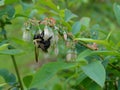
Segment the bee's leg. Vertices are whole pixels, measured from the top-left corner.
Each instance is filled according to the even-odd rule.
[[[38,47],[35,46],[35,59],[37,63],[38,61],[39,51]]]

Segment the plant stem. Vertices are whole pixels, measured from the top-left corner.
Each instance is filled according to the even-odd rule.
[[[108,65],[112,67],[114,69],[115,69],[120,72],[120,68],[116,66],[112,65],[114,64],[108,63]]]
[[[78,43],[89,49],[93,51],[95,51],[93,48],[89,47],[82,41],[78,42],[76,43]],[[114,66],[113,64],[109,63],[108,64],[108,65],[119,72],[120,72],[120,67]],[[73,39],[73,35],[71,34],[67,34],[71,39],[72,41]],[[101,55],[98,55],[103,61],[104,59]]]
[[[18,80],[19,81],[21,90],[24,90],[23,87],[22,83],[19,72],[16,62],[14,55],[11,55],[11,56],[14,66],[17,76]]]
[[[21,90],[24,90],[22,83],[19,72],[14,55],[11,55],[12,60],[18,80],[18,81],[20,85]],[[4,39],[7,39],[7,36],[5,32],[3,36],[4,36]],[[5,30],[4,27],[2,27],[2,30]],[[5,31],[6,32],[6,31]]]
[[[38,49],[35,45],[35,59],[38,64],[38,59],[39,53]]]

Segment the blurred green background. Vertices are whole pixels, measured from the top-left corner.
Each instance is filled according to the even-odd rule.
[[[61,9],[61,10],[66,8],[71,10],[74,14],[78,15],[78,18],[80,18],[84,16],[86,17],[90,17],[91,19],[91,23],[92,25],[97,23],[102,28],[105,33],[109,32],[112,29],[110,28],[119,29],[116,20],[115,16],[113,12],[113,3],[118,2],[116,3],[120,3],[120,1],[118,0],[52,0],[56,5],[57,7]],[[7,31],[8,38],[13,41],[13,44],[17,47],[22,49],[26,52],[24,54],[20,55],[16,55],[17,63],[20,68],[19,68],[21,73],[25,74],[29,72],[32,67],[32,63],[33,65],[35,63],[34,58],[34,47],[32,43],[32,41],[28,43],[27,43],[23,41],[22,40],[22,33],[23,24],[27,19],[24,17],[17,17],[14,19],[12,19],[12,24],[5,27]],[[54,15],[54,13],[50,7],[48,7],[46,6],[50,3],[40,2],[43,0],[24,0],[20,1],[16,0],[5,0],[5,3],[9,5],[13,5],[15,9],[15,13],[22,16],[37,17],[42,18],[40,17],[50,16]],[[0,55],[0,68],[6,68],[11,71],[13,72],[14,70],[13,65],[11,59],[9,55]],[[33,4],[34,1],[38,1],[38,2]],[[101,38],[104,38],[104,35],[102,35]],[[46,2],[50,0],[45,0]],[[3,37],[1,36],[0,36],[1,39]],[[118,38],[114,36],[116,39]],[[16,43],[14,43],[15,40]],[[40,54],[39,58],[41,56]],[[23,42],[22,44],[21,41]]]
[[[34,69],[37,68],[37,64],[35,63],[34,50],[34,46],[32,40],[30,41],[32,42],[24,42],[22,39],[22,35],[23,33],[22,28],[24,27],[24,23],[28,18],[24,17],[26,16],[31,18],[34,17],[40,18],[49,17],[57,17],[56,13],[52,10],[60,9],[61,11],[67,8],[67,9],[71,10],[74,14],[78,15],[77,19],[74,20],[77,20],[83,17],[90,17],[91,21],[90,24],[93,25],[99,25],[100,28],[104,33],[105,34],[101,33],[100,39],[104,39],[109,32],[113,29],[114,31],[112,32],[117,34],[111,36],[113,37],[112,39],[117,41],[115,42],[118,42],[120,38],[118,38],[120,33],[118,24],[113,11],[113,5],[115,2],[119,4],[120,2],[119,0],[19,0],[21,1],[15,0],[5,0],[5,3],[8,5],[13,5],[15,9],[16,18],[12,19],[12,24],[5,27],[7,31],[8,38],[14,46],[20,49],[24,50],[24,54],[18,55],[15,56],[18,66],[20,70],[21,75],[24,76],[29,73],[34,72]],[[0,68],[7,68],[9,71],[14,72],[14,67],[11,59],[9,55],[0,55]],[[50,53],[48,56],[49,60],[54,59],[62,58],[62,55],[55,56],[55,55]],[[44,57],[44,52],[40,52],[39,59],[40,59],[42,63],[47,62],[47,61],[42,60],[43,55]],[[53,1],[53,2],[56,6],[56,8],[54,8],[50,2],[49,4],[49,1]],[[0,36],[0,40],[4,39],[2,38],[4,37]],[[62,50],[60,50],[60,53],[62,53]],[[37,3],[34,2],[37,1]],[[1,6],[0,9],[2,8]],[[17,17],[18,16],[20,17]]]

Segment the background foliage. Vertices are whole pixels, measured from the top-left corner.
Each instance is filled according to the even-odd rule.
[[[14,66],[11,61],[10,56],[15,56],[18,67],[22,81],[23,86],[24,90],[28,89],[33,90],[119,90],[120,88],[120,44],[119,40],[120,40],[119,34],[120,34],[119,28],[120,22],[120,4],[119,0],[1,0],[0,3],[0,90],[7,90],[8,88],[12,90],[17,90],[21,87],[18,86],[19,81],[16,77]],[[50,47],[48,54],[44,53],[40,50],[39,59],[39,63],[36,63],[34,59],[34,45],[32,40],[34,32],[33,31],[37,28],[31,28],[34,30],[29,31],[31,34],[31,38],[30,42],[26,42],[22,39],[22,35],[24,31],[24,23],[29,19],[35,18],[38,20],[42,20],[47,17],[53,17],[56,21],[56,26],[60,29],[57,31],[53,30],[54,34],[59,37],[59,39],[55,46]],[[60,51],[57,56],[55,51],[56,47]],[[67,40],[65,39],[65,35],[67,35]]]

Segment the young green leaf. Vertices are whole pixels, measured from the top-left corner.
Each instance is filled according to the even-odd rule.
[[[89,26],[90,22],[90,18],[88,17],[84,17],[80,19],[80,21],[81,25],[86,27],[87,29]]]
[[[9,72],[8,70],[4,69],[0,69],[0,76],[2,76],[4,78],[5,82],[9,84],[10,85],[14,85],[16,83],[16,79],[15,75]]]
[[[73,14],[70,10],[66,9],[65,11],[65,15],[64,20],[67,22],[71,20],[73,18],[77,17],[77,15]]]
[[[6,5],[6,12],[9,18],[11,19],[14,15],[15,14],[15,10],[13,6],[8,5],[7,7]]]
[[[78,40],[86,42],[91,42],[103,45],[108,46],[109,46],[109,44],[107,40],[96,40],[88,38],[76,38],[73,40]]]
[[[26,87],[28,88],[30,85],[32,81],[33,77],[32,75],[27,75],[29,76],[25,76],[23,79],[23,81]]]
[[[74,35],[78,33],[79,33],[79,32],[81,28],[81,26],[80,21],[77,21],[77,22],[73,24],[72,28],[72,32]]]
[[[53,10],[58,12],[60,10],[58,10],[56,5],[50,0],[42,0],[38,1],[39,4],[44,5],[52,9],[53,9]]]
[[[4,5],[4,1],[6,0],[0,0],[0,6],[3,6]]]
[[[102,87],[104,86],[105,79],[106,73],[105,75],[105,70],[102,64],[100,63],[102,62],[97,61],[95,62],[93,62],[87,65],[81,67],[83,71],[87,76],[93,80],[99,85]]]
[[[104,55],[109,56],[109,55],[114,56],[120,56],[120,53],[116,51],[94,51],[90,54],[92,55],[96,55],[96,54],[100,55]]]
[[[51,62],[47,64],[45,64],[42,68],[41,67],[33,77],[32,83],[31,83],[30,87],[40,88],[52,78],[59,70],[64,69],[70,68],[75,66],[76,65],[72,63],[58,62]]]
[[[9,44],[4,44],[0,46],[0,50],[4,50],[7,49],[7,48]]]
[[[88,56],[92,53],[92,51],[87,49],[88,50],[85,50],[79,54],[76,60],[77,61],[79,61]]]
[[[18,2],[20,1],[16,0],[5,0],[5,4],[8,5]]]
[[[120,26],[120,5],[119,5],[116,3],[114,3],[113,8],[117,21]]]
[[[7,55],[5,54],[9,55],[13,55],[22,54],[24,52],[22,50],[18,49],[11,49],[9,50],[2,50],[1,49],[0,54],[4,54]]]

